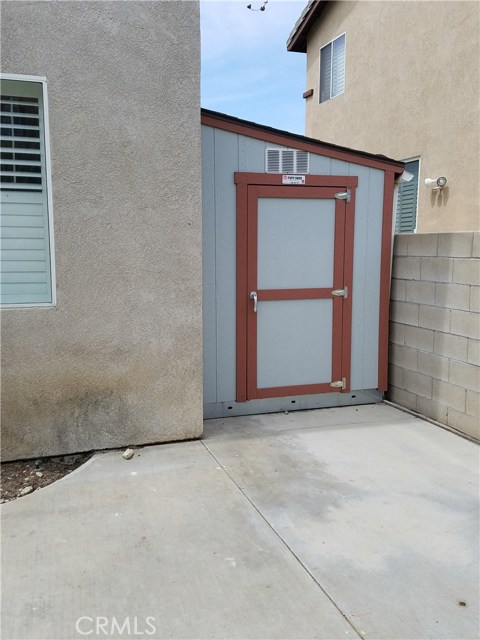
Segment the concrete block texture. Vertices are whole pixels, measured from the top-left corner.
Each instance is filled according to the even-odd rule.
[[[450,359],[434,354],[418,352],[418,363],[417,368],[420,373],[442,380],[447,381],[449,380],[449,369]]]
[[[448,407],[432,400],[431,399],[419,397],[417,400],[417,409],[418,413],[422,415],[430,418],[445,425],[447,424]]]
[[[439,307],[423,305],[419,305],[419,318],[418,325],[421,327],[447,332],[450,330],[450,309],[446,309]]]
[[[476,259],[455,259],[453,265],[453,282],[463,284],[479,286],[480,284],[480,261]]]
[[[398,234],[394,236],[394,255],[399,256],[408,256],[408,241],[411,234]]]
[[[391,285],[391,299],[396,300],[405,301],[406,297],[406,281],[404,280],[393,278]]]
[[[480,366],[480,341],[478,340],[468,339],[467,355],[467,359],[468,363]]]
[[[465,337],[459,336],[441,332],[435,332],[434,339],[434,352],[440,355],[455,358],[462,361],[467,361],[468,339]]]
[[[418,326],[419,320],[419,309],[417,304],[415,304],[399,301],[393,301],[391,304],[391,320],[397,323]]]
[[[466,413],[472,416],[479,418],[480,416],[480,393],[477,391],[467,390],[466,403]]]
[[[480,439],[480,422],[478,418],[453,409],[449,408],[448,412],[447,421],[448,426],[455,428],[464,433],[478,440]]]
[[[398,366],[413,371],[417,371],[417,364],[419,353],[416,349],[411,348],[397,344],[390,344],[390,364]],[[448,374],[448,368],[447,370],[447,376]]]
[[[480,232],[478,231],[477,231],[473,233],[472,257],[476,258],[480,258]]]
[[[475,286],[471,286],[470,291],[469,310],[480,314],[480,287]]]
[[[474,232],[458,232],[456,233],[444,233],[438,234],[438,256],[459,257],[471,257],[472,255],[473,242]]]
[[[390,322],[390,342],[394,344],[400,344],[400,345],[404,344],[404,339],[405,329],[404,325],[393,322]]]
[[[452,282],[453,266],[453,258],[422,257],[421,260],[421,280],[424,280],[434,282]]]
[[[451,360],[449,368],[449,382],[473,391],[478,391],[480,388],[480,368],[475,365]]]
[[[432,378],[429,376],[421,373],[404,370],[403,373],[403,388],[408,391],[415,394],[420,397],[428,398],[432,398]]]
[[[416,257],[404,257],[400,256],[393,262],[393,277],[398,279],[413,280],[420,280],[420,275],[421,259]]]
[[[57,309],[10,310],[2,313],[2,434],[4,459],[52,455],[93,449],[198,437],[202,432],[201,206],[199,69],[200,49],[198,2],[114,2],[61,3],[11,2],[2,6],[2,72],[48,76],[58,301]]]
[[[431,233],[419,233],[417,234],[410,234],[407,236],[408,240],[408,256],[436,256],[438,252],[438,242],[439,234]]]
[[[471,436],[478,437],[478,396],[480,385],[480,290],[479,232],[464,232],[457,233],[407,234],[403,243],[395,243],[395,253],[399,247],[403,254],[394,257],[394,263],[401,261],[397,272],[402,274],[404,288],[396,288],[400,293],[392,302],[391,311],[393,331],[391,337],[390,359],[392,376],[390,397],[400,404],[442,423],[453,427]],[[418,266],[416,260],[420,260],[420,278],[415,274]]]
[[[451,407],[461,412],[465,412],[466,406],[466,391],[464,387],[457,386],[446,382],[433,379],[433,386],[432,399],[441,404],[445,404],[449,407]]]
[[[434,336],[434,332],[429,329],[410,326],[404,325],[404,345],[415,348],[421,351],[429,352],[433,352]]]
[[[409,280],[410,281],[406,281],[405,296],[405,301],[413,303],[434,304],[435,302],[435,283]]]
[[[399,388],[404,388],[403,376],[404,370],[403,368],[390,363],[389,368],[389,377],[391,384]]]
[[[417,411],[417,394],[409,392],[402,388],[399,388],[393,385],[389,385],[389,399],[393,402],[399,405],[409,409],[413,411]]]
[[[480,314],[470,312],[455,310],[451,310],[451,334],[458,335],[476,339],[480,338]]]
[[[435,283],[435,292],[433,305],[434,304],[439,307],[448,308],[452,308],[462,310],[470,310],[470,304],[471,288],[467,285],[443,283]],[[423,303],[430,304],[426,299]],[[421,283],[424,284],[434,284],[432,283]]]

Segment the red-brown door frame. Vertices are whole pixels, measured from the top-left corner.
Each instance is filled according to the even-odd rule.
[[[256,317],[248,296],[251,284],[256,282],[257,228],[257,209],[258,197],[290,197],[333,198],[339,190],[350,190],[350,200],[336,200],[335,221],[334,281],[332,289],[268,290],[257,291],[258,300],[303,299],[315,299],[328,298],[333,299],[332,373],[333,379],[346,378],[345,392],[350,390],[351,336],[354,222],[355,202],[355,189],[358,184],[358,178],[353,176],[306,176],[305,185],[299,186],[282,185],[282,176],[273,174],[235,173],[237,189],[237,357],[236,375],[237,402],[244,402],[249,399],[330,392],[334,391],[329,383],[265,389],[256,389]],[[349,294],[347,298],[338,298],[331,295],[333,289],[348,287]],[[341,328],[334,321],[343,313]],[[248,334],[254,339],[246,339]]]

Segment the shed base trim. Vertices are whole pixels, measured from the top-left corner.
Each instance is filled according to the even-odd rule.
[[[344,394],[332,393],[276,398],[260,399],[237,403],[236,401],[204,404],[204,419],[212,419],[233,416],[237,416],[300,410],[368,404],[382,402],[383,394],[376,389],[353,391]]]

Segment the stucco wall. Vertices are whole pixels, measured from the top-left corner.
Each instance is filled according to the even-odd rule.
[[[310,32],[308,44],[306,89],[314,88],[314,95],[306,100],[306,134],[324,140],[404,160],[413,157],[421,156],[420,174],[418,232],[477,230],[480,226],[478,209],[479,193],[479,76],[478,71],[480,27],[479,23],[480,5],[476,2],[396,2],[330,2],[319,20]],[[319,48],[346,31],[346,70],[345,93],[319,105]],[[433,192],[423,184],[426,177],[435,178],[440,175],[447,176],[449,186],[440,193]]]
[[[395,237],[393,267],[390,345],[390,378],[389,397],[393,401],[474,437],[480,439],[480,360],[479,356],[480,336],[480,232],[447,234],[406,234]]]
[[[2,311],[2,442],[4,459],[63,453],[98,448],[197,437],[202,431],[200,116],[199,92],[199,11],[197,2],[5,2],[2,6],[2,71],[11,73],[47,76],[49,92],[58,308]]]

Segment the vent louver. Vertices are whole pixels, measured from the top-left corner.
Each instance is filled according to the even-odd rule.
[[[305,151],[289,149],[278,149],[272,148],[266,150],[266,173],[272,173],[295,174],[305,174],[309,173],[309,153]]]

